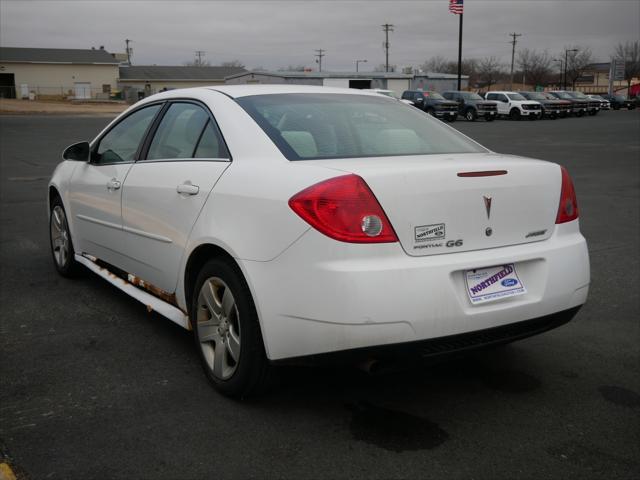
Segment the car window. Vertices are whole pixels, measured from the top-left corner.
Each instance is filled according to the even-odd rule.
[[[172,103],[165,113],[151,142],[146,160],[166,159],[193,158],[198,142],[209,119],[208,113],[201,106],[190,103]]]
[[[417,109],[409,109],[397,102],[390,102],[386,99],[362,95],[317,93],[319,94],[277,94],[246,96],[236,100],[264,131],[289,160],[434,154],[484,152],[482,147]]]
[[[207,158],[226,159],[230,158],[228,151],[219,131],[213,122],[209,119],[201,136],[195,151],[194,158]]]
[[[133,161],[140,144],[147,130],[161,107],[161,105],[155,105],[143,108],[129,115],[113,127],[100,141],[97,147],[92,154],[92,163],[97,164],[105,164],[129,162]]]
[[[503,94],[499,94],[498,96],[498,100],[506,102],[508,102],[508,100],[507,96]]]

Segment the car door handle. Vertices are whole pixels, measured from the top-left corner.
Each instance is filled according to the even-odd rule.
[[[184,183],[177,186],[177,193],[185,195],[195,195],[199,193],[199,186],[195,185],[193,185],[190,183]]]
[[[110,190],[118,190],[121,186],[121,182],[116,179],[117,178],[113,178],[107,182],[107,189]]]

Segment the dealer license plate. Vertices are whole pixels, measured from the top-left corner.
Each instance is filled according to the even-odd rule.
[[[465,278],[467,293],[472,304],[479,304],[498,300],[503,298],[525,294],[526,289],[519,278],[514,263],[505,265],[475,269],[465,271]]]

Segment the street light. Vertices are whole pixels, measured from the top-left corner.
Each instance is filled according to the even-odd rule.
[[[563,89],[566,90],[567,88],[567,70],[568,52],[578,52],[578,49],[565,49],[564,73],[564,85]]]
[[[359,70],[359,63],[367,63],[367,60],[365,59],[361,60],[356,60],[356,72],[360,71]]]
[[[553,61],[558,62],[559,62],[560,66],[559,73],[559,85],[562,85],[563,71],[563,61],[560,57],[560,59],[553,59]]]

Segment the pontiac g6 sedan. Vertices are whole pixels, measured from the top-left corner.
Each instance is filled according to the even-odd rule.
[[[82,264],[136,299],[192,332],[207,376],[222,393],[233,396],[249,395],[263,386],[274,364],[347,356],[365,360],[408,354],[422,357],[508,342],[545,331],[570,320],[587,298],[590,279],[587,245],[579,230],[578,207],[571,177],[563,167],[547,162],[494,153],[419,110],[372,92],[299,86],[228,86],[179,90],[154,95],[134,105],[108,125],[92,142],[81,142],[68,147],[48,186],[51,247],[55,266],[62,276],[74,275]]]

